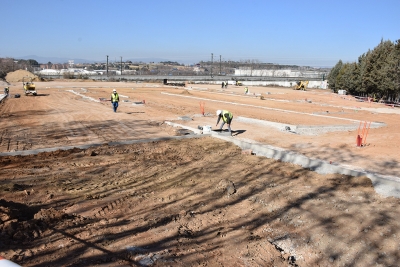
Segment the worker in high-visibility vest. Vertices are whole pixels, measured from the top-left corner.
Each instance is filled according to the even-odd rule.
[[[119,96],[116,90],[117,89],[113,89],[113,93],[111,95],[111,101],[113,108],[114,112],[117,112],[118,104],[119,100]]]
[[[221,130],[226,122],[227,126],[228,124],[228,128],[230,135],[232,135],[231,128],[230,126],[233,119],[233,117],[232,113],[226,110],[218,110],[217,109],[216,114],[218,117],[216,127],[222,118],[222,122],[220,128]]]
[[[248,90],[249,91],[247,86],[246,88],[245,86],[245,94],[248,94]]]

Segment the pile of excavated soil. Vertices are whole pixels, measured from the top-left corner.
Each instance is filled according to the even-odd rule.
[[[32,73],[28,71],[24,70],[16,70],[18,71],[11,72],[7,74],[6,78],[5,78],[7,82],[22,82],[24,77],[27,77],[32,78],[32,81],[40,81],[40,78]]]

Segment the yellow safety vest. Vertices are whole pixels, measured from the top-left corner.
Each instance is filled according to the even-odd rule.
[[[222,116],[223,121],[226,123],[228,122],[228,117],[230,122],[231,119],[232,121],[233,116],[232,113],[226,110],[223,110],[221,114]]]
[[[111,94],[112,102],[118,102],[119,101],[119,97],[117,92],[116,94],[112,94],[112,96]]]

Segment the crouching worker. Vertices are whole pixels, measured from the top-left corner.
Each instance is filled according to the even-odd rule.
[[[228,129],[231,136],[232,135],[231,128],[230,126],[232,121],[233,117],[232,113],[226,110],[217,110],[216,113],[217,117],[218,117],[216,126],[218,126],[218,124],[222,117],[222,122],[220,127],[221,131],[225,123],[228,125]]]

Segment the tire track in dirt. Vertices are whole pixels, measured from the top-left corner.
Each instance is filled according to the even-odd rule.
[[[75,106],[79,105],[79,102],[69,96],[69,94],[59,93],[55,93],[56,101],[50,102],[50,100],[47,104],[49,109],[53,109],[57,111],[58,122],[62,125],[58,129],[67,129],[67,134],[63,133],[63,138],[67,139],[69,144],[77,144],[88,141],[97,139],[98,135],[93,136],[91,131],[87,130],[84,126],[80,121],[74,118],[79,117],[81,110],[76,111]],[[65,112],[67,110],[74,110],[73,113]]]
[[[154,125],[147,124],[142,120],[128,120],[132,117],[119,113],[111,113],[109,107],[98,103],[85,100],[70,94],[67,92],[62,92],[61,96],[60,101],[55,101],[58,109],[67,110],[74,110],[73,117],[67,118],[65,114],[61,114],[66,120],[66,124],[71,126],[63,128],[69,128],[70,134],[68,135],[68,139],[72,144],[93,143],[98,143],[121,140],[128,140],[140,138],[142,135],[138,132],[138,128],[146,130],[146,134],[152,136],[159,136],[159,128]],[[82,105],[82,109],[76,110],[75,106]],[[68,100],[66,101],[61,101],[65,96]],[[54,105],[50,105],[49,108],[55,108]],[[105,114],[108,114],[107,119],[104,119]],[[61,107],[58,102],[62,102]],[[85,111],[90,108],[90,112]],[[96,109],[96,113],[92,111]]]
[[[8,105],[4,103],[10,99],[4,99],[0,104],[0,117],[2,121],[1,125],[8,125],[8,123],[11,118],[10,119],[11,115],[10,109],[11,110],[13,106],[13,104],[7,103]],[[5,127],[5,129],[1,131],[0,140],[0,147],[1,151],[5,150],[9,152],[11,139],[7,127]]]
[[[97,219],[101,219],[105,217],[109,214],[123,215],[127,216],[128,214],[132,212],[130,208],[130,199],[132,199],[132,195],[129,194],[104,204],[100,207],[99,208],[95,208],[91,213],[93,217]]]
[[[12,98],[6,99],[6,102],[2,103],[0,107],[0,117],[3,118],[0,127],[5,129],[1,131],[0,148],[1,151],[13,151],[30,149],[32,147],[29,127],[23,126],[16,124],[20,117],[30,113],[29,110],[34,110],[35,104],[30,101],[33,100],[29,97],[23,97],[18,99]],[[22,111],[15,111],[16,107],[16,101],[23,102],[23,105],[26,109]],[[25,125],[25,121],[30,121],[27,118],[24,122]]]
[[[99,143],[123,140],[141,139],[144,133],[148,138],[172,134],[161,130],[166,130],[159,127],[160,123],[155,124],[147,121],[145,116],[133,116],[122,112],[114,114],[110,110],[108,106],[86,100],[71,94],[63,90],[52,90],[42,89],[45,94],[34,97],[30,96],[23,96],[18,99],[8,99],[6,104],[2,104],[0,108],[0,117],[12,118],[15,116],[23,118],[15,121],[16,125],[10,122],[0,125],[0,150],[3,152],[34,149],[48,147],[79,145],[89,143]],[[24,109],[13,114],[15,107],[13,101],[19,101],[18,105],[22,105]]]

